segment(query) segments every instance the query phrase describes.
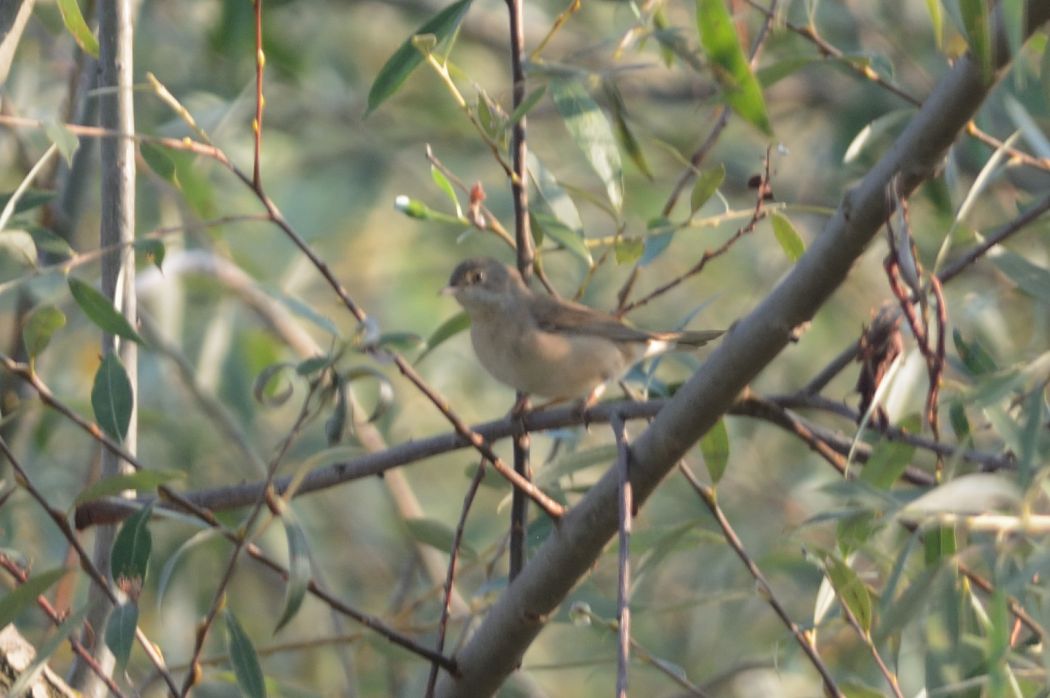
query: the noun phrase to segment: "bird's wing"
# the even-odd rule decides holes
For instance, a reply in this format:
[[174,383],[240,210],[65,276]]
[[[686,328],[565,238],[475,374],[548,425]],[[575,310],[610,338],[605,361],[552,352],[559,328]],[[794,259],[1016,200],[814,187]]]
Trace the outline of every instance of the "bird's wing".
[[658,334],[645,331],[630,327],[615,317],[589,307],[543,295],[536,294],[533,309],[533,316],[537,326],[543,330],[604,337],[613,341],[642,343],[659,338]]
[[643,343],[653,340],[660,340],[688,347],[700,347],[724,333],[719,330],[653,332],[630,327],[614,316],[583,305],[542,295],[536,294],[533,315],[537,326],[544,330],[589,335],[597,335],[614,341]]

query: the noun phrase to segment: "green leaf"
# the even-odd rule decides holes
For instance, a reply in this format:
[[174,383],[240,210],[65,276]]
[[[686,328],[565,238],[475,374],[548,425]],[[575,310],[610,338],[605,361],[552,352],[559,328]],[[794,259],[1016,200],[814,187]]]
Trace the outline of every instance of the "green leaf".
[[67,639],[83,622],[94,603],[89,602],[75,612],[71,613],[51,635],[47,641],[37,646],[35,658],[25,669],[8,689],[5,695],[14,696],[23,696],[29,694],[29,690],[39,674],[50,661],[52,656]]
[[253,394],[256,401],[265,406],[276,407],[285,403],[291,396],[293,392],[293,384],[288,380],[282,390],[277,387],[281,385],[279,378],[282,373],[297,368],[289,362],[279,362],[265,367],[256,378],[253,387]]
[[527,155],[528,170],[540,196],[555,217],[571,229],[583,231],[583,222],[575,203],[568,193],[556,178],[530,150]]
[[110,301],[91,285],[75,277],[69,277],[68,284],[72,296],[86,316],[101,329],[105,332],[123,337],[141,344],[145,343],[141,337],[133,328],[127,319],[116,310]]
[[460,0],[437,14],[421,26],[406,39],[380,70],[369,91],[366,115],[370,114],[397,91],[415,68],[423,61],[423,56],[413,43],[413,38],[418,35],[433,34],[439,43],[449,37],[459,26],[471,4],[471,0]]
[[91,401],[96,421],[105,432],[116,441],[122,441],[126,435],[134,405],[134,397],[131,384],[119,357],[111,352],[104,355],[95,376],[91,397]]
[[151,170],[164,180],[175,186],[178,186],[177,172],[174,160],[169,155],[166,149],[160,147],[148,142],[141,142],[139,147],[141,155]]
[[727,466],[730,449],[730,443],[724,419],[721,419],[704,434],[699,443],[700,449],[713,484],[717,485],[723,476]]
[[43,254],[52,256],[55,261],[71,259],[75,254],[67,241],[59,236],[49,229],[34,225],[29,225],[25,227],[31,236],[38,251]]
[[127,490],[153,491],[161,484],[185,477],[185,473],[172,469],[144,469],[128,474],[115,475],[100,480],[82,490],[75,500],[77,506],[100,498],[117,494]]
[[825,559],[828,577],[840,601],[850,610],[866,633],[870,632],[873,619],[873,606],[871,596],[869,591],[855,571],[844,562],[835,556],[829,555]]
[[466,312],[461,311],[451,317],[440,325],[425,341],[425,348],[417,358],[414,363],[418,365],[426,356],[445,341],[470,327],[470,319]]
[[23,341],[29,358],[35,358],[41,354],[48,345],[55,332],[66,324],[66,317],[58,308],[52,305],[46,305],[35,308],[25,320],[23,326]]
[[693,215],[711,198],[724,181],[726,173],[724,163],[720,163],[717,167],[704,170],[697,175],[690,198],[690,210]]
[[227,650],[241,694],[252,698],[265,698],[266,694],[265,684],[261,668],[256,651],[250,639],[232,612],[227,608],[223,613],[226,629],[226,640]]
[[[22,193],[15,204],[13,213],[18,214],[44,205],[51,201],[55,195],[54,191],[34,189],[28,189]],[[14,194],[12,191],[8,193],[0,193],[0,211],[4,208]]]
[[640,261],[638,262],[639,266],[646,266],[662,254],[672,242],[676,229],[668,219],[661,217],[648,222],[648,233],[644,241],[644,252]]
[[143,252],[159,271],[164,272],[162,267],[166,252],[166,248],[164,244],[161,240],[150,238],[137,240],[135,243],[135,248]]
[[623,196],[622,163],[611,126],[599,106],[578,81],[559,79],[551,83],[552,98],[571,136],[603,183],[609,200],[616,212],[622,210]]
[[97,40],[85,21],[78,4],[77,0],[57,0],[59,10],[66,28],[83,51],[97,59],[99,55],[99,46]]
[[801,237],[789,219],[780,213],[776,212],[772,214],[772,226],[775,237],[787,256],[793,262],[797,262],[801,257],[805,251],[805,245]]
[[158,614],[162,609],[162,602],[177,565],[187,554],[195,548],[213,539],[218,539],[220,531],[216,528],[206,528],[199,531],[181,544],[166,560],[161,570],[157,584],[157,608]]
[[432,179],[447,196],[454,206],[457,217],[462,218],[463,214],[462,209],[457,196],[451,184],[445,175],[435,166],[431,164],[431,175]]
[[721,86],[727,103],[741,118],[760,129],[765,134],[771,136],[772,130],[768,117],[760,85],[751,71],[748,61],[741,46],[731,17],[724,0],[696,0],[698,26],[701,42],[709,60],[715,78]]
[[916,447],[906,443],[884,439],[877,444],[860,474],[860,480],[880,489],[887,490],[895,483],[911,462]]
[[971,432],[971,428],[966,414],[965,407],[962,402],[953,402],[949,408],[949,420],[957,440],[962,441],[970,437]]
[[924,547],[924,559],[927,565],[931,565],[942,560],[949,561],[953,558],[957,550],[957,542],[954,528],[947,526],[938,526],[925,531],[922,540]]
[[509,117],[509,124],[515,124],[528,114],[536,105],[544,95],[546,91],[546,85],[542,85],[527,95]]
[[626,105],[619,91],[610,80],[603,83],[605,93],[611,107],[617,140],[620,147],[624,150],[635,165],[649,180],[653,180],[653,175],[640,144],[634,134],[627,119],[627,110]]
[[111,560],[111,575],[113,580],[118,583],[123,579],[139,585],[144,581],[147,572],[152,546],[152,540],[149,528],[149,522],[153,507],[152,502],[127,518],[122,525],[113,544]]
[[617,264],[632,264],[638,261],[643,255],[645,248],[645,242],[642,238],[634,237],[628,238],[617,238],[614,244],[614,251]]
[[137,605],[131,601],[127,601],[113,609],[108,619],[105,634],[105,643],[114,655],[116,662],[116,672],[123,672],[130,657],[131,650],[135,641],[135,632],[137,627],[139,611]]
[[[426,518],[414,518],[405,521],[410,536],[417,541],[447,553],[451,552],[455,532],[443,522]],[[477,553],[465,543],[461,543],[460,551],[463,556],[470,559],[476,558]]]
[[940,49],[943,45],[943,20],[940,0],[926,0],[927,8],[930,17],[932,30],[934,35],[935,45]]
[[993,75],[992,34],[988,4],[985,0],[959,0],[958,4],[968,44],[986,80],[991,80]]
[[284,609],[274,631],[276,633],[290,620],[296,615],[303,602],[311,576],[311,568],[307,538],[298,519],[290,508],[285,508],[280,515],[285,529],[288,551],[288,579],[286,584]]
[[379,370],[371,366],[357,366],[346,371],[341,378],[347,384],[364,379],[371,379],[376,381],[378,388],[376,394],[376,404],[366,422],[374,423],[387,413],[394,402],[394,391],[392,382]]
[[80,144],[79,138],[68,129],[63,123],[57,122],[50,122],[45,127],[45,133],[50,141],[57,146],[60,153],[66,160],[68,165],[72,165],[73,157]]
[[22,584],[7,592],[0,602],[0,628],[14,622],[19,614],[29,605],[35,603],[36,598],[73,570],[64,568],[57,568],[40,573],[29,578],[26,583]]
[[532,225],[540,229],[543,235],[558,243],[589,266],[593,266],[593,260],[584,240],[582,232],[571,229],[554,216],[543,211],[531,210],[530,217]]
[[989,255],[991,262],[1024,293],[1046,304],[1050,304],[1050,270],[1035,264],[1015,253],[1005,249],[1001,249]]
[[976,338],[971,342],[967,342],[956,328],[953,332],[953,339],[957,352],[967,369],[974,375],[982,375],[992,373],[998,370],[996,362]]

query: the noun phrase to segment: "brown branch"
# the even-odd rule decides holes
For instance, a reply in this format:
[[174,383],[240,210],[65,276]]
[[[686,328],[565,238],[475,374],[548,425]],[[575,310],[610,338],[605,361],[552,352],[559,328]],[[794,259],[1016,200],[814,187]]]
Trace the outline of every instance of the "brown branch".
[[[125,695],[107,673],[98,663],[87,648],[72,633],[67,639],[73,651],[80,659],[107,687],[109,691],[120,698],[124,698]],[[29,581],[29,576],[26,570],[20,567],[4,553],[0,553],[0,566],[12,576],[21,586]],[[64,618],[42,593],[35,601],[54,626],[60,626]]]
[[[438,638],[434,649],[439,655],[443,652],[449,618],[451,611],[453,587],[459,552],[465,530],[466,519],[485,474],[485,463],[483,460],[478,466],[465,495],[459,519],[452,540],[447,575],[444,587],[443,601],[441,615],[438,625]],[[437,678],[440,665],[437,661],[432,662],[425,695],[429,698],[433,693]]]
[[[17,474],[19,485],[26,490],[57,527],[76,554],[82,568],[94,584],[94,588],[114,606],[119,604],[119,599],[109,584],[107,579],[81,544],[63,512],[51,506],[41,492],[37,489],[20,461],[10,449],[6,441],[0,436],[0,450]],[[163,659],[141,629],[136,628],[136,637],[146,653],[171,690],[175,691],[175,682],[165,667]],[[85,664],[89,669],[92,664]]]
[[678,468],[694,491],[708,509],[723,533],[723,537],[740,559],[754,580],[761,596],[770,606],[788,629],[821,677],[827,693],[840,698],[844,696],[819,654],[811,636],[804,632],[799,625],[792,620],[786,609],[776,596],[757,563],[750,557],[738,536],[718,504],[715,492],[712,488],[702,484],[684,463],[680,461]]
[[617,663],[617,678],[616,689],[618,698],[627,698],[629,665],[631,644],[630,637],[630,538],[634,513],[633,494],[629,470],[630,455],[625,423],[618,413],[613,413],[610,420],[617,447],[616,469],[619,475],[619,523],[618,556],[617,613],[617,638],[618,642]]

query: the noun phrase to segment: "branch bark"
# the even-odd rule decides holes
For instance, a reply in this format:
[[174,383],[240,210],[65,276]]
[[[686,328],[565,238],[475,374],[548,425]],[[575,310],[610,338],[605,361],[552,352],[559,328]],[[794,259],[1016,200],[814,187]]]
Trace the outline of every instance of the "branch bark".
[[[137,322],[133,239],[135,234],[135,163],[133,87],[133,29],[131,0],[114,0],[99,4],[99,85],[112,90],[100,96],[100,126],[118,133],[101,141],[101,214],[100,247],[113,247],[113,252],[101,258],[101,291],[134,326]],[[116,353],[123,364],[135,397],[126,434],[122,444],[128,453],[135,454],[137,446],[137,346],[132,342],[104,333],[101,345],[102,354]],[[97,662],[109,673],[115,660],[100,638],[111,607],[109,601],[100,591],[92,588],[95,605],[87,620],[94,631],[85,633],[83,641],[90,646]],[[86,696],[105,696],[109,690],[96,674],[88,672],[84,662],[74,664],[72,682]],[[94,560],[99,569],[108,570],[115,528],[103,527],[96,532]],[[105,477],[131,470],[130,466],[106,448],[102,453],[101,477]]]
[[[736,397],[787,345],[795,328],[810,320],[848,274],[852,266],[891,212],[886,189],[896,179],[897,191],[906,196],[933,175],[950,145],[981,105],[1009,60],[1006,37],[999,36],[995,75],[983,76],[980,64],[967,54],[944,76],[890,150],[855,188],[848,192],[818,238],[781,283],[758,306],[731,329],[710,358],[655,419],[631,449],[630,473],[638,504],[642,504],[685,453],[729,408]],[[617,529],[618,474],[611,469],[567,515],[493,607],[456,658],[460,676],[443,674],[436,690],[438,697],[491,695],[515,668],[556,607],[593,565]],[[1050,18],[1050,3],[1030,3],[1026,35]]]

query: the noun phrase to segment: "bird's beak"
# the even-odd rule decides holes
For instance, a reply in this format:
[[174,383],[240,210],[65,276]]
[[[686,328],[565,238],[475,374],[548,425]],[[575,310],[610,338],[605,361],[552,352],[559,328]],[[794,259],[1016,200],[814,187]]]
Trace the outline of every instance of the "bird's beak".
[[439,290],[438,295],[445,296],[449,296],[455,294],[455,286],[447,285]]

